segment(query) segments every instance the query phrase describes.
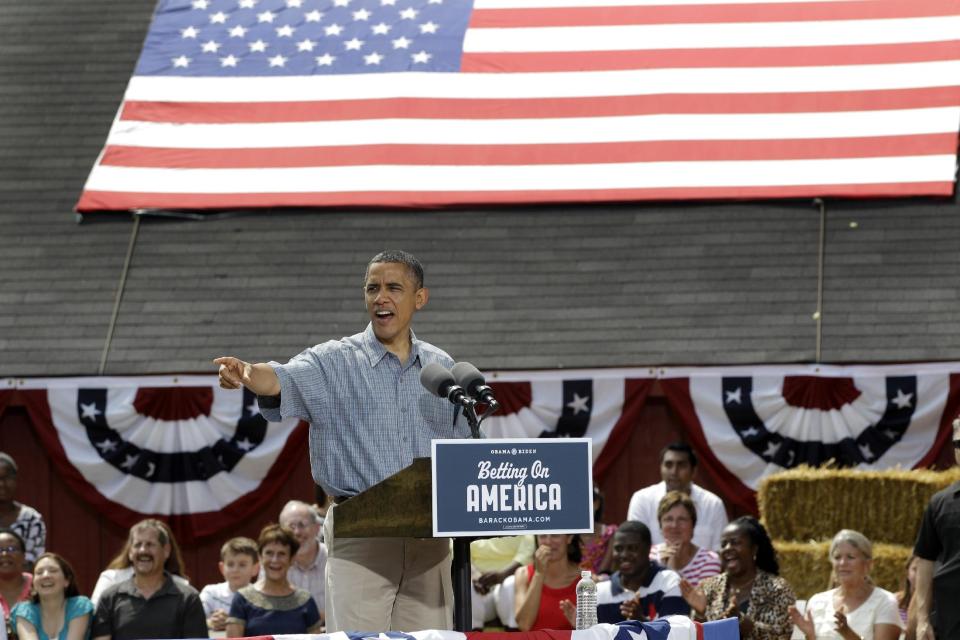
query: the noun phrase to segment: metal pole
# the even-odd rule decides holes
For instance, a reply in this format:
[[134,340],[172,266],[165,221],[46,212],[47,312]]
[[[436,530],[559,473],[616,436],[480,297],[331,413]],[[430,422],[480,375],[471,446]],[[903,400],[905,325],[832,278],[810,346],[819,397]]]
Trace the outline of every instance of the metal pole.
[[98,375],[103,375],[111,344],[119,312],[121,302],[125,287],[125,284],[129,270],[136,241],[140,222],[140,216],[134,212],[134,221],[128,245],[128,248],[119,283],[104,345],[98,370]]
[[817,281],[817,295],[816,310],[814,314],[816,331],[815,344],[815,362],[821,363],[822,341],[823,292],[824,284],[824,265],[825,243],[826,210],[824,201],[820,198],[815,198],[813,203],[819,207],[820,217],[818,252]]
[[470,631],[472,626],[472,590],[470,552],[470,544],[473,538],[465,538],[460,537],[454,538],[453,561],[452,573],[453,577],[454,601],[454,630],[464,632]]

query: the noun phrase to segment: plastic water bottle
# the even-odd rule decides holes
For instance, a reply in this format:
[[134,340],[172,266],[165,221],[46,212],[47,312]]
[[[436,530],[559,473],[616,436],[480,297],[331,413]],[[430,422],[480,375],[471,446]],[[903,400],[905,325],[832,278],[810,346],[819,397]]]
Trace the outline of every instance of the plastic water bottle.
[[581,578],[576,587],[576,630],[581,630],[588,629],[598,624],[597,615],[597,587],[591,577],[591,572],[584,569],[581,573]]

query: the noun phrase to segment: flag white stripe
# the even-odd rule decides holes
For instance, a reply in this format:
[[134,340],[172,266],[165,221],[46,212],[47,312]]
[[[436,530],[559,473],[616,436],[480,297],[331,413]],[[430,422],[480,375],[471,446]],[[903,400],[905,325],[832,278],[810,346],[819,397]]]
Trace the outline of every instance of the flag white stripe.
[[582,27],[472,28],[467,31],[464,42],[464,52],[529,52],[644,50],[687,48],[707,49],[718,48],[816,46],[884,44],[947,41],[956,39],[960,33],[960,16],[898,19],[791,22],[766,22],[752,23],[625,25]]
[[364,166],[280,169],[151,169],[99,166],[94,169],[86,186],[87,190],[108,191],[177,193],[264,193],[361,192],[376,184],[376,190],[404,192],[429,191],[464,191],[481,192],[519,190],[554,190],[756,186],[905,183],[953,180],[954,155],[888,158],[720,162],[664,162],[587,165],[499,166]]
[[534,144],[683,140],[757,140],[846,138],[956,132],[960,120],[960,107],[854,112],[763,114],[693,114],[625,116],[588,118],[515,119],[493,120],[427,119],[221,124],[175,124],[131,121],[120,123],[109,136],[108,144],[143,147],[216,148],[268,148],[381,144]]
[[785,93],[871,90],[950,86],[960,83],[960,60],[931,62],[869,65],[711,69],[658,69],[618,71],[487,74],[457,73],[410,73],[382,74],[372,83],[368,74],[333,76],[296,76],[263,78],[133,77],[124,99],[143,101],[249,102],[366,99],[405,97],[443,98],[517,98],[719,93]]

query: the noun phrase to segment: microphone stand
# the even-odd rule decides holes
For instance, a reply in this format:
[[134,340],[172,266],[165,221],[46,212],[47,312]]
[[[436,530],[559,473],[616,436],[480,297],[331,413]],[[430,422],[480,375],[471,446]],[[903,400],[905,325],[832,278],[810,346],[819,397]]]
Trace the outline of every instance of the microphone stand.
[[[470,557],[470,545],[474,538],[470,537],[454,537],[453,542],[452,579],[455,596],[454,607],[454,629],[463,632],[470,631],[472,626],[472,575]],[[472,439],[481,439],[480,426],[483,420],[490,416],[499,409],[499,404],[495,399],[491,398],[484,411],[478,415],[476,406],[480,403],[474,402],[464,404],[462,413],[470,427]]]

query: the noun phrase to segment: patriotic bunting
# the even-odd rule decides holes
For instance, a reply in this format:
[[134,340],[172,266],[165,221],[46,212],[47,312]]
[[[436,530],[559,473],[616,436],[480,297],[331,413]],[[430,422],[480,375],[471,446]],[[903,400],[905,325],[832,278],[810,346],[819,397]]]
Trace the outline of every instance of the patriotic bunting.
[[[658,385],[723,498],[739,511],[755,511],[754,492],[763,476],[801,464],[818,465],[827,463],[864,469],[917,468],[933,463],[950,434],[950,421],[960,413],[960,363],[843,367],[813,365],[718,368],[614,369],[490,373],[488,379],[503,407],[482,425],[489,438],[588,437],[593,440],[595,478],[602,479],[642,419],[641,415],[648,396]],[[191,376],[176,380],[156,377],[125,378],[39,379],[9,382],[11,389],[0,394],[0,411],[16,392],[22,395],[36,429],[56,466],[87,500],[124,527],[146,515],[166,515],[185,540],[217,533],[251,512],[281,486],[291,466],[282,460],[305,453],[306,425],[290,421],[266,427],[251,393],[220,390],[213,376]]]
[[739,640],[739,627],[736,618],[706,623],[697,623],[684,616],[669,616],[662,619],[649,622],[630,621],[616,625],[606,624],[597,625],[587,630],[577,631],[552,630],[524,632],[462,632],[439,630],[427,630],[408,632],[387,631],[357,632],[339,632],[330,634],[267,636],[279,640]]
[[306,425],[292,419],[269,427],[260,414],[253,393],[223,391],[210,376],[178,378],[98,378],[28,381],[21,388],[42,390],[25,392],[26,404],[38,433],[60,472],[72,480],[71,484],[106,516],[125,528],[145,516],[164,515],[179,538],[189,541],[227,529],[260,507],[281,487],[293,466],[283,463],[305,445]]
[[620,201],[657,199],[949,195],[953,194],[960,111],[960,0],[671,1],[659,0],[160,0],[123,103],[77,205],[79,211],[298,206],[373,206],[418,207],[495,203]]

